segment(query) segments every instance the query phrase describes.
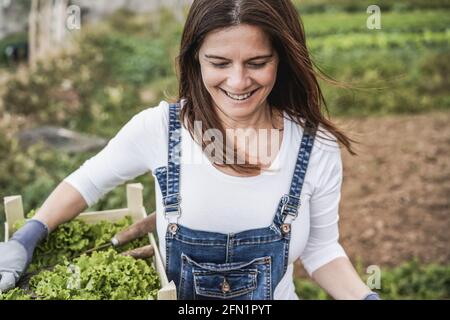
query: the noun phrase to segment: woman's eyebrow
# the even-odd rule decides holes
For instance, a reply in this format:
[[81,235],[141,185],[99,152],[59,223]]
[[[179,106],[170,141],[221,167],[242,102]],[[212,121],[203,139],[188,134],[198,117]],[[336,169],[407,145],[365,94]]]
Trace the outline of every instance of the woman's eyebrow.
[[[261,55],[253,57],[245,61],[247,62],[249,61],[273,57],[273,54],[269,54],[267,55]],[[211,55],[205,54],[205,58],[214,59],[216,59],[230,61],[230,59],[227,59],[227,58],[215,55]]]

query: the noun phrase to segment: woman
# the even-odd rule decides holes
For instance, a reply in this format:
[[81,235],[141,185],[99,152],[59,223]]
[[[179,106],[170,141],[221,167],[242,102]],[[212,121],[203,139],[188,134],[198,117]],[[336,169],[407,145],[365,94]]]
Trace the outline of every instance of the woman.
[[[312,278],[335,299],[378,299],[360,279],[338,241],[338,209],[342,179],[342,166],[339,141],[352,153],[349,139],[322,115],[324,102],[306,45],[304,32],[295,8],[289,0],[195,0],[190,10],[182,37],[178,66],[180,87],[178,103],[161,102],[157,107],[144,110],[129,121],[102,151],[65,179],[53,192],[33,219],[17,232],[10,241],[0,247],[0,288],[6,289],[14,285],[27,266],[37,243],[60,224],[73,218],[117,185],[150,171],[156,179],[157,227],[161,251],[169,280],[175,281],[180,299],[297,299],[293,282],[293,262],[299,257]],[[272,150],[266,158],[257,151]],[[247,142],[256,148],[247,151]]]

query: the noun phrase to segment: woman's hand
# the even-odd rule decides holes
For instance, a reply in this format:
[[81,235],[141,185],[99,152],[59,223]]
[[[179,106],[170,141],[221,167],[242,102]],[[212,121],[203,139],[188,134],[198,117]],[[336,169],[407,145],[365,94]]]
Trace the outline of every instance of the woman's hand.
[[42,206],[31,220],[27,221],[24,226],[14,233],[10,241],[0,244],[0,291],[6,291],[14,287],[31,262],[34,250],[38,243],[48,236],[49,232],[55,229],[58,225],[74,218],[87,207],[86,203],[80,193],[67,183],[62,181],[46,200]]
[[5,291],[13,288],[32,260],[33,253],[38,243],[48,236],[48,229],[47,225],[37,220],[31,219],[24,224],[19,230],[14,233],[12,238],[8,242],[0,244],[0,291]]
[[5,243],[0,243],[0,293],[8,290],[14,288],[17,282],[25,271],[26,270],[28,257],[27,256],[27,251],[19,241],[11,240]]

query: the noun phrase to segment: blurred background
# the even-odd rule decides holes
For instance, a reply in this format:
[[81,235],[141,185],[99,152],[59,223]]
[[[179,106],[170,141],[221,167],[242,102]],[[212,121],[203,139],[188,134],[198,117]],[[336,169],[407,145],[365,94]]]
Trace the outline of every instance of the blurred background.
[[[330,116],[342,129],[359,142],[355,147],[358,156],[352,156],[343,150],[344,178],[340,208],[340,228],[341,242],[363,278],[376,285],[371,270],[381,270],[380,294],[386,299],[450,299],[450,258],[449,241],[450,219],[450,0],[379,0],[375,2],[362,0],[293,0],[303,20],[307,36],[307,43],[316,66],[335,79],[351,85],[351,89],[338,88],[322,82]],[[70,0],[0,0],[0,197],[22,194],[26,212],[39,207],[59,182],[102,148],[133,115],[160,102],[176,98],[177,86],[174,63],[190,0],[100,0],[96,1]],[[308,278],[300,263],[296,264],[296,288],[300,297],[306,299],[326,299],[330,298]],[[101,210],[125,207],[125,186],[119,186],[89,210]],[[148,213],[155,209],[153,177],[149,174],[134,180],[144,184],[145,199]],[[375,15],[377,11],[366,10],[374,3],[380,10],[379,20]],[[2,200],[0,206],[0,224],[5,219]],[[0,228],[0,240],[4,229]]]

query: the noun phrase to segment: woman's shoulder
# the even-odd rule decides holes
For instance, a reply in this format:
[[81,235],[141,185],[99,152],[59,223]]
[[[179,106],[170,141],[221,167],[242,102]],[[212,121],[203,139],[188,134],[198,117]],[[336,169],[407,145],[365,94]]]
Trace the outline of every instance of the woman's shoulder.
[[[335,135],[320,124],[315,136],[313,145],[309,159],[307,181],[314,190],[320,186],[326,184],[329,177],[333,176],[338,177],[342,167],[341,148]],[[298,123],[291,121],[293,142],[297,145],[301,143],[304,131],[303,127]]]
[[135,115],[131,121],[127,125],[132,133],[128,140],[132,140],[134,145],[141,151],[150,167],[152,171],[156,168],[165,164],[166,163],[167,151],[169,108],[170,102],[163,100],[156,105],[145,108]]
[[133,120],[139,122],[143,125],[143,129],[146,131],[157,132],[160,134],[164,133],[168,127],[169,111],[169,107],[170,103],[168,101],[162,100],[158,104],[153,106],[147,107],[135,115]]
[[136,116],[140,117],[146,120],[146,122],[154,124],[158,122],[165,127],[169,126],[168,125],[170,106],[172,104],[177,104],[178,107],[181,108],[183,107],[183,100],[181,100],[181,103],[176,103],[170,102],[166,100],[161,100],[158,105],[148,107],[137,114]]
[[168,118],[169,111],[169,107],[170,103],[168,101],[162,100],[156,105],[150,106],[146,108],[136,115],[146,119],[150,119],[150,118],[154,119],[163,120],[164,118]]
[[144,108],[132,117],[128,122],[121,130],[121,135],[127,137],[144,148],[148,145],[148,140],[153,142],[151,147],[157,146],[162,143],[167,139],[167,133],[169,113],[169,103],[166,101],[161,101],[160,103],[154,106]]
[[319,149],[326,152],[330,152],[339,153],[340,151],[340,146],[338,140],[334,134],[320,124],[315,137],[315,146]]
[[[314,153],[314,149],[318,151],[340,153],[340,146],[337,139],[334,134],[327,129],[321,124],[320,124],[315,136],[313,151]],[[294,135],[297,136],[298,140],[300,141],[303,135],[304,131],[303,127],[288,117],[288,122],[289,120],[294,131]]]

